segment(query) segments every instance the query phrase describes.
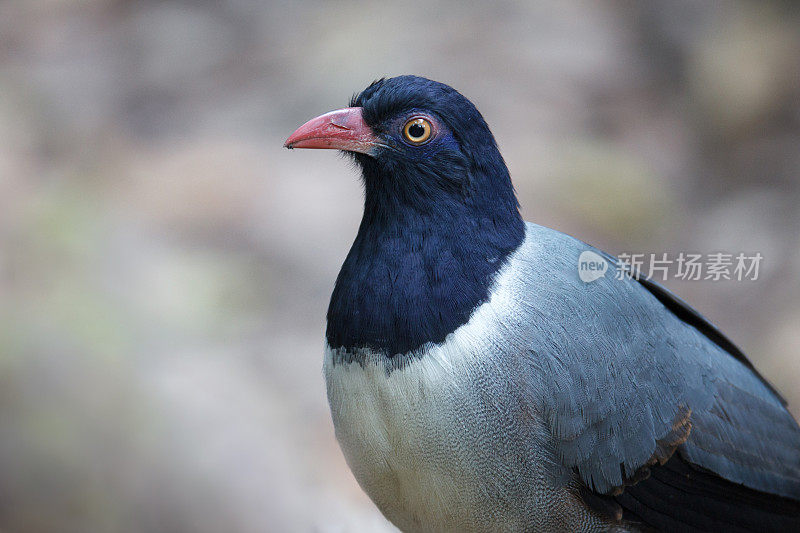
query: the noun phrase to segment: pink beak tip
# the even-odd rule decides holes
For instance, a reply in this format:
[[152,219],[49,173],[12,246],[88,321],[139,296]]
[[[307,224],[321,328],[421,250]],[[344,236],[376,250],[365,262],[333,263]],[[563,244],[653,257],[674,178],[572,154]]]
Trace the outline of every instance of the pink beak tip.
[[370,153],[375,146],[376,138],[370,127],[363,120],[361,108],[345,108],[324,114],[309,121],[298,128],[284,143],[286,149],[301,148],[334,149],[365,153]]

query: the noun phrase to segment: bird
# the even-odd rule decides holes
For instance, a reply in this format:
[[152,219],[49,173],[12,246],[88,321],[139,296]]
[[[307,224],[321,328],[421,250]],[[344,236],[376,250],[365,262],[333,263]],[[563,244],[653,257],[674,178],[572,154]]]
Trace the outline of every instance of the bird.
[[[285,148],[334,149],[352,157],[361,173],[364,195],[363,215],[355,239],[336,279],[327,313],[323,373],[336,437],[356,481],[390,522],[403,531],[442,532],[534,531],[538,532],[663,531],[800,531],[800,429],[777,390],[760,375],[742,351],[712,323],[664,287],[644,275],[610,275],[622,265],[619,259],[561,232],[524,221],[508,169],[486,121],[472,102],[448,85],[415,75],[379,79],[351,98],[349,106],[317,117],[300,126],[285,142]],[[590,282],[580,277],[579,261],[585,252],[600,266]]]

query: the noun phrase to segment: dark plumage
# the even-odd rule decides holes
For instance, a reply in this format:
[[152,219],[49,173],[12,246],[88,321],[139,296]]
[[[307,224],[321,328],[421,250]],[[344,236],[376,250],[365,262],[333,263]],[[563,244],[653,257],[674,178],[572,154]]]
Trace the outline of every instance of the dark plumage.
[[[442,342],[447,334],[466,321],[474,308],[487,299],[491,278],[524,237],[524,228],[508,172],[488,127],[476,108],[454,89],[438,83],[409,75],[375,82],[351,100],[351,106],[363,108],[364,122],[376,132],[384,133],[382,142],[391,147],[378,158],[353,152],[363,171],[365,194],[364,216],[354,243],[338,276],[328,312],[327,340],[331,347],[370,348],[394,355],[413,350],[428,342]],[[399,131],[404,121],[421,109],[440,120],[442,126],[434,139],[421,148],[404,144]]]

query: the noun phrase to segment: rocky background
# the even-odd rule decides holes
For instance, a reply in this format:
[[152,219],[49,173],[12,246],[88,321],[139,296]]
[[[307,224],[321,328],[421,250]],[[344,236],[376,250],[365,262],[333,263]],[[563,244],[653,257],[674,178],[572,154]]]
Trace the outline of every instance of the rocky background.
[[765,258],[758,281],[665,282],[729,334],[786,396],[796,417],[800,410],[800,12],[791,1],[591,1],[374,3],[341,2],[50,0],[0,0],[0,532],[156,532],[372,531],[391,530],[353,481],[334,440],[320,372],[324,315],[333,282],[360,220],[361,187],[350,164],[330,152],[287,152],[281,143],[302,121],[344,104],[375,77],[413,72],[452,84],[473,100],[492,126],[515,180],[526,219],[566,231],[611,252],[761,252]]

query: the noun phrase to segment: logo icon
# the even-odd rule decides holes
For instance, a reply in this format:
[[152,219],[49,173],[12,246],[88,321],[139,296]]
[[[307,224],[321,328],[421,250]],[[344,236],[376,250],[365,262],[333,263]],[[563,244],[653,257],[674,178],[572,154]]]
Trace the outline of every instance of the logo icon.
[[595,281],[600,278],[604,277],[609,265],[607,261],[600,255],[592,251],[587,250],[581,253],[578,259],[578,273],[580,278],[583,282],[588,283]]

